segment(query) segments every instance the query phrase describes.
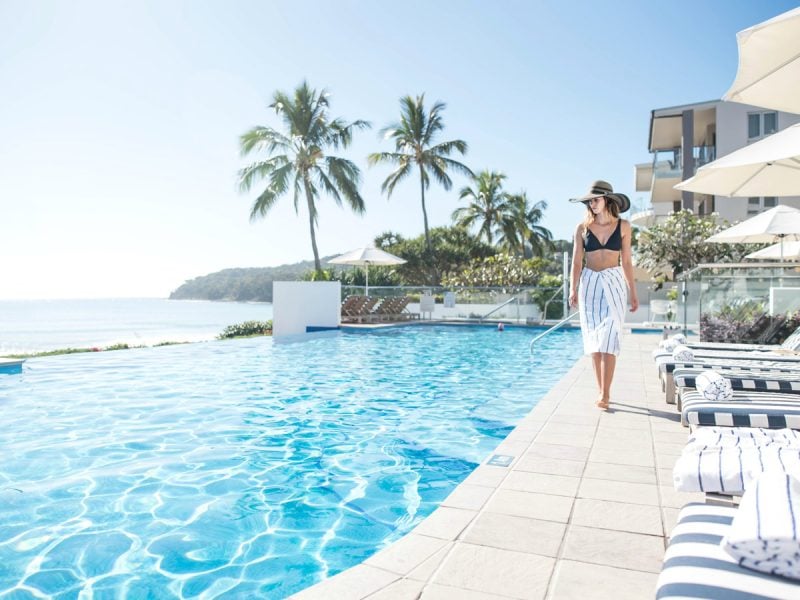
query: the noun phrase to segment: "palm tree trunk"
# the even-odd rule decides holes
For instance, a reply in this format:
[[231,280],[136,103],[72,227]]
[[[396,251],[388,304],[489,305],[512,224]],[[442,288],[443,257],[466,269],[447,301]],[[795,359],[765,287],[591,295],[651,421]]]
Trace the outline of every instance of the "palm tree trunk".
[[315,236],[315,229],[314,225],[315,219],[315,210],[314,199],[309,186],[308,181],[304,179],[304,185],[309,215],[309,223],[311,240],[315,266],[315,270],[318,274],[322,273],[321,263],[319,257]]
[[419,165],[420,173],[421,201],[424,223],[424,232],[426,241],[426,245],[429,256],[432,258],[433,255],[431,242],[429,232],[428,220],[425,201],[425,191],[423,171],[422,165]]
[[425,202],[425,189],[423,171],[423,166],[419,164],[420,174],[421,198],[421,202],[423,214],[424,227],[424,231],[430,269],[431,284],[435,285],[439,283],[439,278],[435,263],[434,254],[431,240],[429,230],[428,220]]

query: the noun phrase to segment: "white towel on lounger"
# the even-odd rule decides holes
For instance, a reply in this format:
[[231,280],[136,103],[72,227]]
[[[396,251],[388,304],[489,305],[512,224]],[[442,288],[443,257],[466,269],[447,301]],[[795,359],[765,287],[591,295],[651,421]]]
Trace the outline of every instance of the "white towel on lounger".
[[800,480],[786,473],[769,471],[762,474],[755,483],[743,496],[727,535],[723,539],[721,545],[741,566],[758,571],[800,580],[800,484]]

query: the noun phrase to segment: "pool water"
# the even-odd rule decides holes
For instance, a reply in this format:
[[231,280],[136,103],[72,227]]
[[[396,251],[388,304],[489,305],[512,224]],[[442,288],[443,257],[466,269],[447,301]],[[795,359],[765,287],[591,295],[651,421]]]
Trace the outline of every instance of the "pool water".
[[337,333],[298,343],[276,343],[264,338],[29,359],[20,375],[0,375],[0,597],[19,598],[282,598],[354,565],[411,530],[477,466],[576,360],[582,351],[578,331],[555,332],[537,343],[537,357],[529,356],[528,344],[535,330],[470,326],[415,326],[364,333]]

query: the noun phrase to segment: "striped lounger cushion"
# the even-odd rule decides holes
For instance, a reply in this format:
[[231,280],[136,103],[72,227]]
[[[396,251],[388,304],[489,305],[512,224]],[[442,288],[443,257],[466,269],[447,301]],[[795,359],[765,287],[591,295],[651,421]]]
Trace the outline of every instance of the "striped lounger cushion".
[[685,451],[677,460],[673,469],[673,480],[676,491],[739,495],[765,471],[778,470],[800,473],[800,449],[768,446],[750,448],[732,447],[728,448],[710,447],[695,451]]
[[701,360],[689,362],[679,362],[671,360],[657,361],[657,366],[659,370],[659,377],[663,384],[677,369],[688,369],[701,370],[710,369],[722,372],[727,371],[745,371],[757,373],[771,373],[778,372],[790,374],[797,374],[800,378],[800,365],[784,364],[779,365],[766,363],[759,361],[705,361]]
[[697,390],[684,390],[681,395],[682,400],[681,421],[684,426],[688,425],[738,427],[762,427],[771,429],[782,428],[800,429],[800,399],[799,395],[774,392],[760,392],[734,391],[734,400],[718,401],[707,400]]
[[682,362],[673,360],[669,357],[657,361],[657,365],[661,374],[672,374],[676,369],[683,368],[725,370],[744,370],[757,372],[766,371],[776,371],[788,373],[800,373],[800,363],[796,362],[779,362],[755,360],[730,360],[726,361],[713,359],[709,360],[698,358],[693,361]]
[[656,599],[684,599],[693,598],[709,600],[797,600],[800,596],[800,582],[751,570],[740,566],[721,546],[722,539],[729,531],[737,508],[693,503],[685,506],[681,511],[667,548],[661,573],[658,579]]
[[[731,386],[734,390],[755,391],[771,391],[795,394],[800,394],[800,374],[764,373],[759,374],[751,373],[734,372],[728,373],[722,370],[721,374],[731,382]],[[673,374],[676,386],[684,388],[696,388],[696,380],[699,370],[677,369]]]

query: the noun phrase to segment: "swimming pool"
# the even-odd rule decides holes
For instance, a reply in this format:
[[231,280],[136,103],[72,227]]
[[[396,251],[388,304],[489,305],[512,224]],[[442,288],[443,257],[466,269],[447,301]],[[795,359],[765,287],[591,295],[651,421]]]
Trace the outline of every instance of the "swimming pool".
[[534,359],[528,353],[531,329],[466,326],[413,326],[363,333],[338,333],[299,343],[277,343],[265,338],[30,359],[21,374],[0,376],[0,593],[18,589],[19,596],[86,597],[174,598],[253,597],[281,598],[355,564],[408,532],[468,475],[576,360],[581,351],[578,331],[559,331],[539,341]]

